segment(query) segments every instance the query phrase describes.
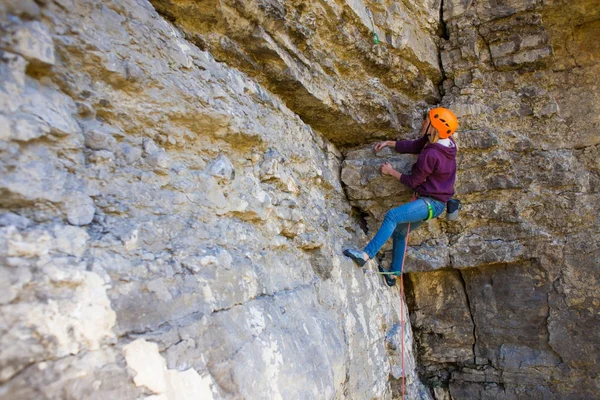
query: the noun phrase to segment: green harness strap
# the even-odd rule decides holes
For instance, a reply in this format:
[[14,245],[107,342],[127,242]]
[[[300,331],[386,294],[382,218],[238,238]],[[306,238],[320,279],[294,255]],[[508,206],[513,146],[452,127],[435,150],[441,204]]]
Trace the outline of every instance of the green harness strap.
[[426,219],[423,221],[426,221],[432,219],[434,214],[433,208],[430,202],[424,198],[420,198],[426,203],[428,211],[428,215]]

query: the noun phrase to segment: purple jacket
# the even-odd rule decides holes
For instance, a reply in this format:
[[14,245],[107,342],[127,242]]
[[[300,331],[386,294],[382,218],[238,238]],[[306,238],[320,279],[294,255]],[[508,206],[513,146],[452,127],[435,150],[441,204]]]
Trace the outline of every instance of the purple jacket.
[[413,141],[396,141],[395,150],[400,153],[404,153],[419,154],[417,161],[412,167],[410,175],[401,174],[400,182],[412,188],[420,195],[434,198],[443,202],[447,202],[454,194],[454,184],[456,177],[456,158],[457,148],[454,141],[450,139],[454,145],[453,147],[447,147],[437,143],[433,144],[429,144],[426,135],[421,138]]

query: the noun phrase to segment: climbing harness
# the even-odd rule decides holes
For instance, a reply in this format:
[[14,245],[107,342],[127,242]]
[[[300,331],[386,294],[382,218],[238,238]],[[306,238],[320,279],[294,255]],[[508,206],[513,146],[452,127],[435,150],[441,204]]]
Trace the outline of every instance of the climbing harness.
[[428,215],[426,219],[423,221],[426,221],[432,219],[434,214],[433,208],[430,201],[423,197],[419,198],[424,201],[426,203],[428,211]]
[[380,40],[378,35],[375,30],[375,26],[373,16],[369,7],[367,5],[365,8],[370,20],[372,26],[373,36],[373,41],[377,46],[380,42]]
[[[461,203],[459,199],[451,198],[446,204],[446,219],[452,221],[458,220],[458,214],[461,207]],[[414,198],[418,198],[423,200],[426,203],[428,211],[428,215],[425,221],[432,219],[434,214],[433,208],[430,201],[424,197],[419,197],[416,193]]]

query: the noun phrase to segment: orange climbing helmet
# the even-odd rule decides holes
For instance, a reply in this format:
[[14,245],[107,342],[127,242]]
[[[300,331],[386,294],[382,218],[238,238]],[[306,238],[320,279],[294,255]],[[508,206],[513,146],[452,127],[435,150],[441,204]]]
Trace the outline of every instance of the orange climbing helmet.
[[429,111],[429,115],[431,124],[435,127],[439,134],[439,137],[443,139],[451,136],[455,132],[458,127],[458,121],[456,117],[453,112],[446,108],[440,108],[434,108]]

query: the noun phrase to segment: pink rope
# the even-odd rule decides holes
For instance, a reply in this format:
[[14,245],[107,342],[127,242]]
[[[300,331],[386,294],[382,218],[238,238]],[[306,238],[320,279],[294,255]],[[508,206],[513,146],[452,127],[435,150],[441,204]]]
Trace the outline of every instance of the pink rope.
[[405,258],[408,245],[408,237],[410,230],[410,223],[408,223],[407,233],[405,239],[405,246],[403,255],[402,266],[400,273],[400,286],[401,308],[401,328],[402,332],[401,337],[401,355],[402,359],[401,363],[402,371],[402,400],[404,400],[405,396],[405,337],[404,304],[405,303],[404,298],[403,270],[404,268]]

